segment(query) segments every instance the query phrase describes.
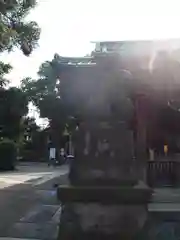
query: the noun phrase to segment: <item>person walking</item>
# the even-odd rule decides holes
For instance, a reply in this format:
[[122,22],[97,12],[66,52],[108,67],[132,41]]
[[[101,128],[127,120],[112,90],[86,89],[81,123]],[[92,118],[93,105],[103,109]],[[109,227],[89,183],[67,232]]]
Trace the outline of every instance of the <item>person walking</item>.
[[51,141],[49,144],[49,157],[48,166],[50,166],[54,165],[55,167],[56,163],[56,149]]
[[65,163],[65,150],[66,149],[62,148],[60,150],[60,163],[63,164]]

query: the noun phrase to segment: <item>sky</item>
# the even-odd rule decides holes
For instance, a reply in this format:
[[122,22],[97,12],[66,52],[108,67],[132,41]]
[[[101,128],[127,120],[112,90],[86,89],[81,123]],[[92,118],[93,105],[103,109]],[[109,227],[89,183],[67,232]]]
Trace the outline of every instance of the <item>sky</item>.
[[9,75],[12,85],[18,85],[22,78],[28,76],[36,77],[36,73],[40,64],[46,60],[50,60],[56,52],[63,56],[82,56],[90,53],[94,46],[90,41],[111,40],[123,40],[146,39],[174,37],[180,37],[179,22],[180,24],[180,13],[179,15],[180,4],[180,0],[39,0],[36,8],[32,10],[28,17],[28,20],[34,20],[38,22],[42,30],[39,46],[30,57],[25,57],[19,49],[10,54],[1,54],[0,59],[11,63],[14,69]]
[[39,0],[36,8],[32,10],[27,19],[37,21],[42,31],[38,49],[34,50],[30,57],[25,57],[19,49],[9,54],[4,53],[0,55],[0,59],[10,63],[14,68],[8,77],[11,81],[11,85],[16,86],[19,84],[21,79],[28,76],[35,77],[40,64],[45,60],[49,60],[53,58],[54,53],[58,53],[63,56],[83,56],[91,52],[94,46],[90,41],[113,40],[129,40],[169,38],[175,38],[180,37],[179,22],[180,24],[180,13],[179,15],[180,4],[180,0]]

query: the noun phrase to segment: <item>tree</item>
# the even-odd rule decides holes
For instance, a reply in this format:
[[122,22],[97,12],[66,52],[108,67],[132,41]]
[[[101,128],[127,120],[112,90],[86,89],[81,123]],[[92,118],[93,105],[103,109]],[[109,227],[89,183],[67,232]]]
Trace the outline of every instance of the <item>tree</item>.
[[[6,51],[10,52],[15,47],[20,48],[25,56],[29,56],[34,48],[37,46],[40,35],[40,29],[35,21],[27,22],[25,19],[31,9],[35,7],[36,3],[36,0],[0,0],[0,53]],[[12,67],[8,64],[4,64],[1,60],[0,63],[0,87],[4,86],[9,82],[4,77],[5,74],[9,73]]]
[[[14,48],[20,48],[25,56],[29,56],[33,49],[37,46],[40,35],[40,30],[36,22],[33,21],[29,22],[25,19],[31,9],[35,7],[37,1],[33,0],[0,0],[0,53],[6,51],[10,52]],[[18,88],[14,88],[4,89],[8,81],[4,76],[9,73],[12,68],[9,64],[6,64],[2,61],[0,61],[0,121],[1,129],[0,136],[14,139],[17,138],[20,133],[20,124],[22,116],[26,114],[28,110],[27,105],[28,101],[24,93]]]
[[40,128],[36,123],[35,119],[30,117],[25,117],[22,122],[23,131],[25,139],[26,140],[28,141],[33,139],[34,135],[37,131],[40,131]]
[[25,18],[31,9],[36,6],[36,1],[34,0],[13,0],[9,1],[1,0],[0,3],[0,50],[1,52],[6,50],[10,51],[15,47],[21,48],[21,49],[26,56],[30,56],[29,55],[34,47],[36,47],[40,34],[40,30],[36,22],[30,21],[32,22],[29,22],[25,21]]
[[28,102],[26,98],[26,96],[20,89],[16,88],[12,87],[14,88],[4,89],[0,89],[0,137],[3,138],[8,138],[12,139],[17,140],[21,131],[21,120],[22,116],[26,115],[28,111]]
[[67,98],[67,90],[69,87],[68,82],[62,81],[59,76],[61,71],[59,62],[60,58],[56,53],[51,61],[47,61],[42,64],[39,69],[38,74],[39,77],[36,81],[30,78],[26,78],[22,80],[21,87],[22,91],[26,94],[28,99],[40,110],[40,116],[43,118],[48,118],[50,123],[51,129],[51,133],[52,137],[55,142],[61,142],[63,132],[67,123],[69,126],[73,126],[77,124],[72,124],[72,121],[75,122],[73,116],[75,116],[72,105],[68,103]]
[[48,147],[47,149],[48,136],[47,129],[41,129],[36,123],[36,122],[35,118],[25,116],[25,117],[22,118],[21,127],[22,130],[21,141],[19,145],[19,155],[23,160],[28,161],[38,161],[47,157],[47,153]]
[[4,77],[4,75],[9,73],[12,68],[9,64],[6,64],[1,61],[0,62],[0,86],[1,88],[7,85],[8,82],[9,84],[9,80]]
[[43,118],[48,118],[50,122],[51,130],[51,134],[50,132],[51,137],[55,142],[59,142],[59,139],[61,136],[65,126],[65,114],[63,113],[65,109],[63,109],[62,102],[59,91],[58,90],[58,74],[56,73],[56,69],[53,65],[54,61],[56,61],[55,58],[51,61],[52,62],[48,61],[44,62],[40,67],[38,73],[39,78],[37,80],[33,80],[29,78],[23,79],[22,81],[21,88],[28,98],[40,111],[40,116]]

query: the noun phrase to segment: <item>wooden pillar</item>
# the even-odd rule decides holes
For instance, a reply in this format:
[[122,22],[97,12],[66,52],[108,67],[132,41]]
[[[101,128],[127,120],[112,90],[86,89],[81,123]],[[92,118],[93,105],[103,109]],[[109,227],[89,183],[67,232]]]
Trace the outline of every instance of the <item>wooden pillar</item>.
[[136,156],[139,169],[140,172],[139,173],[141,177],[141,180],[146,181],[146,166],[145,162],[147,161],[147,121],[148,105],[148,101],[147,97],[143,94],[138,94],[136,97],[135,103],[136,125]]

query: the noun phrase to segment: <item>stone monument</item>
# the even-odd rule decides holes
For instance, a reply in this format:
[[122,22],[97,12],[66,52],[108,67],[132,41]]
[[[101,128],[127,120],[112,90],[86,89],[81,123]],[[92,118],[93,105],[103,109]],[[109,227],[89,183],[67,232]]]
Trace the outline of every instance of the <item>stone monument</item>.
[[115,81],[111,80],[111,86],[105,80],[98,84],[95,92],[89,88],[89,96],[83,104],[81,111],[82,115],[82,120],[74,137],[75,151],[75,158],[71,165],[69,176],[70,182],[70,186],[60,186],[58,189],[58,196],[62,203],[62,212],[60,220],[59,233],[59,239],[106,239],[134,239],[145,224],[147,217],[147,205],[151,195],[151,190],[145,184],[139,183],[139,179],[137,165],[138,159],[134,159],[134,146],[133,133],[129,126],[129,122],[133,115],[133,106],[129,97],[129,90],[125,85],[126,77],[121,77]]

